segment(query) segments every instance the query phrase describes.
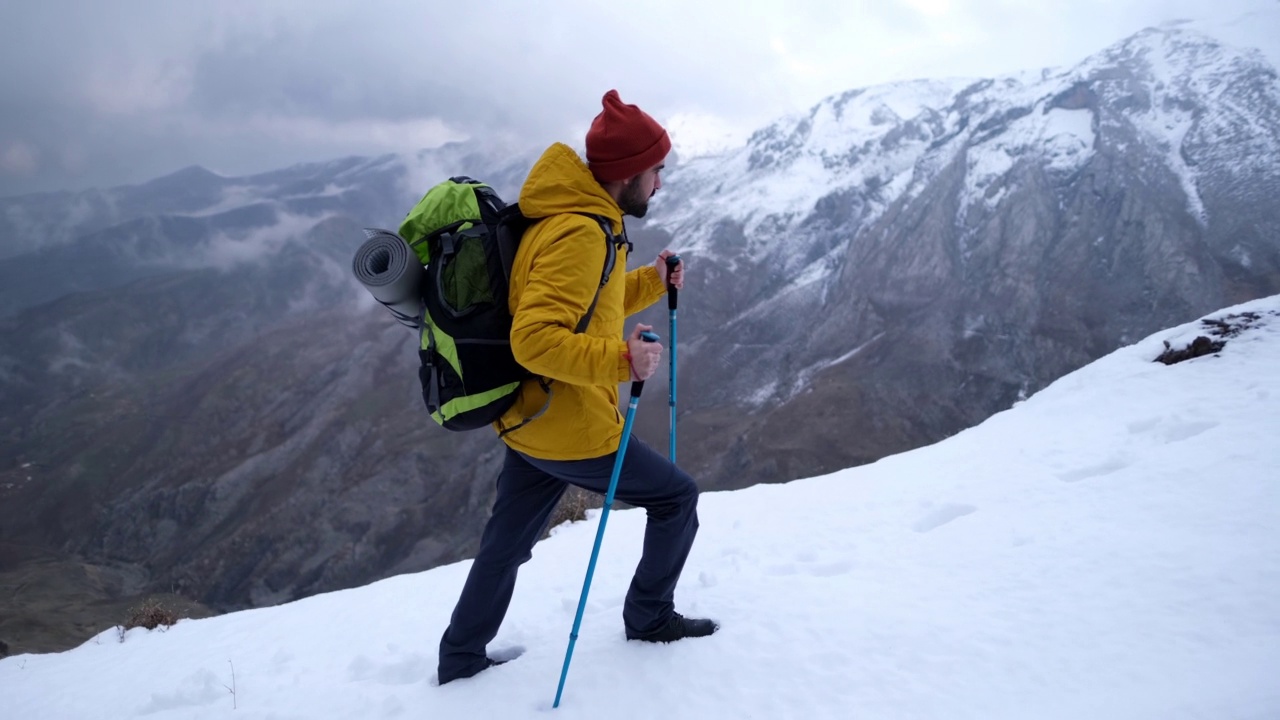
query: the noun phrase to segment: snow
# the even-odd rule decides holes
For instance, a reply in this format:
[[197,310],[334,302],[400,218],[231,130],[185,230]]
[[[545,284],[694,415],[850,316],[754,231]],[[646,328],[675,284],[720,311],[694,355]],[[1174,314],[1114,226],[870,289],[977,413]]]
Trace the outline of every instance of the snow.
[[1045,121],[1045,129],[1043,135],[1047,141],[1047,153],[1050,157],[1049,166],[1058,169],[1072,169],[1082,164],[1083,159],[1094,146],[1095,135],[1092,128],[1093,114],[1090,110],[1072,110],[1054,109],[1044,115]]
[[1225,83],[1221,80],[1237,71],[1232,62],[1239,53],[1229,53],[1222,47],[1209,43],[1187,47],[1185,41],[1176,41],[1166,34],[1150,32],[1133,43],[1136,50],[1150,67],[1153,81],[1146,89],[1150,94],[1150,109],[1143,113],[1135,113],[1132,119],[1139,131],[1147,135],[1150,144],[1163,150],[1165,165],[1176,177],[1186,197],[1188,213],[1202,224],[1208,223],[1207,213],[1199,193],[1196,172],[1187,162],[1183,150],[1188,134],[1198,122],[1197,114],[1178,100],[1190,96],[1202,97],[1202,106],[1213,112]]
[[757,408],[761,407],[772,398],[777,389],[778,384],[775,379],[759,387],[752,395],[747,398],[747,402],[753,407]]
[[1165,136],[1169,140],[1159,143],[1166,150],[1166,165],[1175,173],[1187,199],[1187,211],[1202,223],[1207,222],[1207,213],[1199,193],[1195,171],[1187,164],[1182,152],[1183,143],[1193,123],[1193,119],[1189,112],[1169,112],[1152,119],[1154,124],[1163,123]]
[[1280,67],[1280,33],[1275,32],[1280,26],[1280,4],[1270,0],[1259,2],[1252,0],[1217,0],[1217,2],[1205,4],[1199,14],[1188,18],[1184,26],[1221,40],[1236,47],[1256,48],[1274,67]]
[[883,338],[884,333],[878,333],[869,340],[836,358],[820,362],[808,368],[803,369],[796,373],[796,377],[791,386],[790,396],[794,396],[802,391],[812,388],[811,378],[817,373],[828,368],[836,366],[849,360],[861,353],[864,349]]
[[807,367],[801,368],[792,375],[785,387],[781,386],[778,380],[771,380],[758,388],[745,399],[750,407],[758,409],[768,403],[779,404],[787,401],[804,392],[811,392],[813,387],[813,377],[822,371],[841,364],[855,357],[866,348],[883,338],[884,333],[878,333],[866,342],[835,358],[821,360]]
[[[1134,129],[1144,140],[1138,145],[1156,149],[1154,173],[1169,172],[1185,194],[1187,212],[1204,226],[1209,222],[1197,173],[1224,167],[1243,178],[1253,173],[1270,174],[1280,143],[1266,112],[1275,105],[1277,89],[1273,80],[1248,91],[1240,84],[1252,74],[1265,78],[1280,42],[1234,13],[1232,22],[1188,22],[1147,29],[1067,68],[1030,71],[985,81],[962,78],[891,83],[830,96],[805,113],[781,118],[736,148],[722,141],[715,151],[674,167],[648,221],[673,235],[691,252],[707,251],[716,224],[727,219],[741,223],[747,255],[770,253],[785,267],[796,268],[821,238],[805,229],[820,199],[833,195],[853,211],[845,221],[854,233],[875,223],[894,202],[914,199],[958,159],[966,171],[957,206],[957,224],[972,231],[981,225],[968,216],[981,217],[1005,201],[1017,187],[1010,173],[1020,164],[1035,163],[1059,177],[1069,177],[1093,158],[1101,134],[1122,152],[1132,152],[1125,140]],[[1100,115],[1088,107],[1088,97],[1071,98],[1076,91],[1102,93]],[[1249,15],[1260,22],[1280,16],[1279,6]]]
[[[996,207],[1007,192],[1007,185],[999,183],[1020,158],[1036,155],[1042,157],[1044,166],[1054,172],[1067,173],[1079,168],[1092,156],[1096,142],[1093,111],[1085,109],[1046,108],[1045,98],[1051,97],[1069,82],[1067,75],[1059,75],[1030,86],[1024,86],[1012,80],[1006,80],[998,92],[1003,108],[1027,108],[1026,112],[992,137],[971,146],[966,158],[968,171],[960,204],[962,221],[967,208],[981,203],[988,208]],[[998,187],[998,191],[990,192],[991,187]]]
[[718,116],[707,113],[686,112],[673,115],[665,120],[664,125],[669,134],[675,154],[682,163],[699,157],[719,155],[741,146],[751,132],[746,127],[739,127]]
[[302,193],[280,194],[278,198],[264,199],[269,192],[278,192],[276,187],[264,187],[247,184],[237,184],[224,187],[221,191],[221,197],[217,202],[203,209],[181,213],[186,217],[209,217],[257,203],[269,203],[278,208],[285,207],[281,201],[319,198],[338,197],[348,192],[352,188],[328,182],[321,191],[312,193]]
[[560,709],[551,707],[597,519],[558,527],[524,567],[505,623],[491,651],[520,657],[470,679],[439,686],[433,681],[437,643],[469,566],[464,562],[278,606],[179,623],[166,631],[106,631],[71,652],[0,659],[0,718],[450,718],[1081,718],[1259,718],[1280,716],[1280,523],[1280,443],[1280,295],[1213,314],[1257,312],[1261,319],[1215,355],[1168,366],[1153,361],[1168,339],[1184,343],[1203,331],[1198,322],[1160,332],[1070,374],[1015,407],[933,446],[821,477],[701,496],[701,529],[676,595],[679,610],[720,620],[719,634],[662,646],[625,642],[620,619],[622,599],[641,547],[644,513],[627,509],[612,514]]
[[[812,212],[817,199],[834,191],[853,189],[859,193],[871,181],[887,185],[888,192],[868,199],[874,217],[905,188],[927,139],[916,139],[895,147],[883,147],[884,138],[903,124],[947,105],[958,91],[974,82],[966,78],[892,83],[828,98],[807,113],[781,118],[765,129],[775,131],[772,137],[787,139],[777,151],[751,144],[684,162],[666,180],[668,188],[655,199],[652,223],[691,240],[684,246],[697,251],[709,234],[708,219],[733,218],[743,223],[745,236],[766,244],[786,235],[787,231]],[[774,161],[763,167],[751,167],[752,150],[764,150]],[[806,248],[797,243],[787,243],[774,250],[785,255],[802,256]],[[848,159],[850,153],[860,155],[856,163]]]

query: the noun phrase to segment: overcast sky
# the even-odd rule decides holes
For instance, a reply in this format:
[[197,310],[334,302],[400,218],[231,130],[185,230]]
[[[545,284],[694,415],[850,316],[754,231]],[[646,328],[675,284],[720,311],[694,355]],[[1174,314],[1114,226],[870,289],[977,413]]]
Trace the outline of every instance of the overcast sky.
[[195,164],[232,176],[347,155],[417,150],[468,136],[512,138],[531,146],[561,139],[577,146],[605,91],[614,88],[690,141],[721,127],[739,135],[843,90],[894,80],[951,76],[984,77],[1043,67],[1068,65],[1144,27],[1179,18],[1230,20],[1251,9],[1280,7],[1280,0],[785,0],[601,2],[597,0],[446,2],[442,0],[225,0],[221,2],[35,0],[3,4],[0,21],[0,196],[141,182]]

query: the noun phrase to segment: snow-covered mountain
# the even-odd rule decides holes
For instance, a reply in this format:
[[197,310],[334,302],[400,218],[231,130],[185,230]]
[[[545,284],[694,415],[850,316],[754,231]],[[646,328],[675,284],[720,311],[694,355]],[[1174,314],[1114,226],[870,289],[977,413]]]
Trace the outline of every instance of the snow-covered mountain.
[[692,238],[695,249],[711,238],[713,226],[726,220],[736,221],[754,242],[745,249],[769,254],[789,267],[805,268],[808,246],[784,241],[818,210],[816,198],[852,193],[851,222],[865,227],[879,219],[894,202],[921,196],[958,157],[964,160],[964,191],[956,200],[959,225],[974,211],[998,206],[1008,188],[1002,182],[1019,162],[1035,163],[1052,173],[1070,177],[1084,169],[1099,152],[1157,149],[1158,166],[1147,170],[1174,175],[1185,194],[1188,213],[1207,222],[1199,185],[1212,185],[1224,175],[1274,174],[1280,143],[1276,72],[1259,50],[1229,47],[1194,31],[1152,27],[1065,70],[1050,70],[997,79],[920,80],[853,90],[827,99],[802,115],[785,118],[754,133],[744,147],[692,159],[678,170],[657,200],[659,225],[675,234]]
[[[845,463],[955,432],[1125,342],[1221,305],[1280,290],[1280,120],[1280,87],[1275,70],[1259,51],[1230,47],[1195,31],[1175,26],[1143,31],[1069,68],[988,80],[929,80],[853,90],[757,131],[742,148],[692,160],[674,172],[657,200],[651,224],[691,259],[686,359],[690,421],[727,430],[702,469],[723,480],[740,477],[744,464],[758,480],[815,472],[817,467],[790,468],[777,452],[794,444],[787,429],[830,413],[855,419],[816,431]],[[699,410],[724,419],[728,407],[754,421],[702,419]],[[893,409],[906,404],[917,412],[902,424]]]
[[[1270,718],[1280,714],[1280,618],[1274,601],[1280,589],[1280,494],[1274,474],[1280,463],[1280,300],[1279,296],[1216,312],[1202,321],[1156,333],[1057,381],[1026,401],[946,441],[865,466],[788,484],[701,495],[701,529],[676,594],[678,608],[722,622],[712,637],[653,647],[624,641],[620,618],[622,600],[642,544],[645,513],[630,509],[612,513],[557,717],[574,718],[1117,718]],[[515,660],[441,687],[435,681],[436,647],[469,566],[468,561],[269,608],[180,622],[166,630],[106,630],[71,652],[0,659],[0,715],[12,718],[329,718],[424,717],[540,718],[550,711],[597,523],[590,520],[561,526],[535,548],[490,654]],[[1170,365],[1154,362],[1168,347],[1181,350],[1200,335],[1225,343],[1217,353]]]

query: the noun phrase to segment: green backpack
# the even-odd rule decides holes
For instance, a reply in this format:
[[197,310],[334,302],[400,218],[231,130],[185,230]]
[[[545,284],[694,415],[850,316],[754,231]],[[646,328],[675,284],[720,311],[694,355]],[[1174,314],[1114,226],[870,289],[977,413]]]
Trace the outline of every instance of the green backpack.
[[[506,204],[489,185],[458,175],[431,188],[405,218],[398,231],[426,267],[421,289],[423,308],[420,335],[420,379],[424,401],[433,420],[448,430],[471,430],[494,423],[513,405],[522,382],[535,376],[516,362],[510,347],[511,316],[507,299],[512,264],[522,235],[535,221],[523,216],[517,204]],[[601,225],[607,245],[606,260],[597,294],[574,332],[583,332],[591,320],[602,289],[616,264],[616,241],[607,218],[591,215]],[[503,430],[508,433],[541,415],[548,405],[516,426]],[[541,382],[550,399],[550,382],[540,378]]]

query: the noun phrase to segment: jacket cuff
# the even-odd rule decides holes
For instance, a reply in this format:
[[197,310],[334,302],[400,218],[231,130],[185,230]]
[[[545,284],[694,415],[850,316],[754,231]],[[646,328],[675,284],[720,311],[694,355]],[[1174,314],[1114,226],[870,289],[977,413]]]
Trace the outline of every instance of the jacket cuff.
[[667,290],[665,285],[662,280],[657,268],[652,265],[647,265],[641,268],[642,273],[641,277],[644,284],[645,297],[650,301],[646,304],[651,304],[666,295]]

